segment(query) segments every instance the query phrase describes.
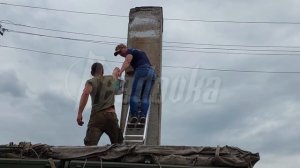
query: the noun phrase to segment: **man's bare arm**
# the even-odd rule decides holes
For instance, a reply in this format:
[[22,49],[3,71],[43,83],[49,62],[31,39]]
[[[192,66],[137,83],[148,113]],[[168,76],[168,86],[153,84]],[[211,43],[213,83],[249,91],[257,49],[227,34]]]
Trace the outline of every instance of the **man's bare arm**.
[[85,107],[88,101],[89,95],[92,90],[92,86],[90,84],[86,84],[83,92],[81,96],[78,112],[77,117],[77,121],[78,125],[82,126],[84,124],[83,119],[83,114],[82,116]]
[[122,67],[120,71],[119,76],[123,75],[122,74],[125,70],[126,69],[130,66],[131,60],[132,62],[133,56],[130,54],[129,54],[125,57],[125,61],[123,63]]

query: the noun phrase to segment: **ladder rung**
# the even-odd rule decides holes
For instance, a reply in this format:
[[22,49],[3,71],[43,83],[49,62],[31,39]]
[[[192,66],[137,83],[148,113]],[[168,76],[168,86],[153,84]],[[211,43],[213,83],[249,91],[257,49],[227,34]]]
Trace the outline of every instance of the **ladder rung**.
[[125,137],[143,137],[143,135],[125,135]]
[[[151,102],[150,105],[148,109],[148,113],[146,117],[146,121],[144,124],[130,125],[132,124],[128,123],[129,121],[129,107],[128,110],[127,116],[125,122],[125,127],[123,133],[124,139],[124,143],[140,143],[144,144],[146,140],[144,139],[146,139],[149,119],[149,115],[151,107]],[[122,102],[122,106],[127,106],[130,104],[127,102]]]
[[138,130],[143,130],[145,128],[133,127],[127,127],[128,129],[132,131],[136,130],[140,131]]
[[143,143],[145,141],[143,140],[124,140],[125,142],[138,143]]

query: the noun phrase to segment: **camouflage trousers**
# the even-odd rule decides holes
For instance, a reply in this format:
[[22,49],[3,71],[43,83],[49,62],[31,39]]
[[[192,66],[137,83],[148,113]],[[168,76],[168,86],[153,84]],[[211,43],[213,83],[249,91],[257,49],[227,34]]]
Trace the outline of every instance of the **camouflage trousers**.
[[117,117],[115,112],[100,111],[98,112],[92,112],[90,116],[90,121],[89,119],[88,127],[86,132],[86,136],[84,139],[84,144],[87,146],[92,146],[97,145],[103,133],[107,134],[110,140],[111,144],[122,143],[123,141],[123,136],[121,130],[119,126]]

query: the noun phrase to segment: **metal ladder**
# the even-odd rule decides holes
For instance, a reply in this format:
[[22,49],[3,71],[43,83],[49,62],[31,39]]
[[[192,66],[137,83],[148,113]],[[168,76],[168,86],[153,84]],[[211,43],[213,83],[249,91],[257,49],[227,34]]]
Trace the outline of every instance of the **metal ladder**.
[[128,127],[129,113],[129,109],[128,107],[128,111],[125,124],[124,133],[123,132],[124,142],[126,144],[145,144],[147,134],[149,119],[150,110],[151,106],[151,103],[150,103],[147,114],[146,119],[146,121],[143,127],[138,127],[136,126],[137,124],[133,127]]

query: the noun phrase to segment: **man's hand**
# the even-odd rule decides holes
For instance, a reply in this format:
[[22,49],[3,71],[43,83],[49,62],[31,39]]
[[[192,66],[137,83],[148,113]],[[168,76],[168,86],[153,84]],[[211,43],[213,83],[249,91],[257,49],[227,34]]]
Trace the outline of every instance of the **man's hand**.
[[82,93],[79,105],[78,113],[76,114],[78,114],[77,117],[77,122],[79,126],[82,126],[84,124],[82,115],[85,107],[88,101],[89,96],[89,92],[90,94],[92,90],[92,85],[88,83],[85,86],[83,93]]
[[121,77],[122,75],[122,71],[119,71],[118,73],[118,77]]
[[79,126],[82,126],[84,124],[83,119],[83,118],[82,114],[78,114],[77,117],[77,122]]
[[115,69],[113,71],[113,76],[117,79],[119,76],[119,74],[121,70],[117,67],[115,67]]

